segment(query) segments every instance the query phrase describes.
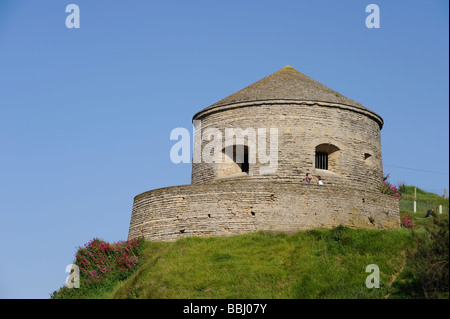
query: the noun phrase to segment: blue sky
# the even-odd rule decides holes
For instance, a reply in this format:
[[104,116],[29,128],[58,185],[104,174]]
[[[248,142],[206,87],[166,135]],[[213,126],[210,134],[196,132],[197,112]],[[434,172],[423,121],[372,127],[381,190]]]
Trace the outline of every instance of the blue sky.
[[[0,298],[48,298],[50,293],[64,285],[66,265],[72,262],[77,248],[96,236],[111,242],[127,239],[133,196],[150,189],[190,183],[191,164],[173,165],[168,154],[174,142],[169,139],[171,130],[177,127],[192,128],[191,117],[200,110],[285,66],[289,65],[381,115],[386,123],[382,131],[383,164],[393,183],[403,182],[442,194],[449,183],[449,84],[448,1],[332,1],[194,0],[184,1],[0,0]],[[366,5],[376,3],[380,9],[380,29],[369,29],[365,27]],[[80,9],[80,29],[66,29],[66,5],[76,3]]]

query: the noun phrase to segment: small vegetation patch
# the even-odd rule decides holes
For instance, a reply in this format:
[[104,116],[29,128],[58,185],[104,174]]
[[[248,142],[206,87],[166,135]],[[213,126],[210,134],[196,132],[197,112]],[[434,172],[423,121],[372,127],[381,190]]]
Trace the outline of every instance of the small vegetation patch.
[[66,285],[51,295],[52,299],[83,298],[94,298],[99,297],[113,287],[117,283],[126,279],[136,270],[142,261],[141,254],[145,242],[143,238],[139,238],[126,241],[122,241],[112,244],[106,242],[98,238],[94,238],[82,247],[79,248],[76,254],[74,264],[79,268],[79,288],[73,287],[69,289]]

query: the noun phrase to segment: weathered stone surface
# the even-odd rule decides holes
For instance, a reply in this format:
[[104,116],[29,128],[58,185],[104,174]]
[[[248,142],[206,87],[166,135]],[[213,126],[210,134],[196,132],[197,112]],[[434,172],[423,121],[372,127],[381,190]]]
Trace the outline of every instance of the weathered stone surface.
[[[359,109],[352,109],[342,106],[324,103],[284,102],[278,101],[277,103],[267,102],[254,103],[250,105],[219,108],[197,114],[196,120],[201,120],[201,132],[211,128],[218,128],[224,138],[226,128],[241,128],[245,130],[249,128],[266,128],[267,134],[266,146],[269,147],[269,128],[278,128],[278,169],[274,174],[266,175],[260,174],[261,168],[268,165],[259,163],[258,156],[256,163],[250,165],[249,178],[254,179],[296,181],[304,179],[306,172],[316,175],[320,175],[326,183],[362,188],[374,189],[377,183],[381,182],[383,177],[380,132],[380,122]],[[202,163],[193,163],[192,170],[192,183],[201,183],[214,181],[222,176],[226,163]],[[315,169],[315,157],[316,147],[328,144],[340,149],[332,155],[336,156],[333,166],[328,171]],[[199,152],[209,141],[203,141],[197,136],[194,143],[194,152]],[[365,154],[370,154],[370,162],[365,159]]]
[[[194,161],[192,168],[192,184],[152,190],[135,197],[129,231],[129,239],[144,235],[147,240],[172,241],[184,236],[220,236],[245,233],[259,230],[292,231],[342,225],[350,227],[388,229],[400,227],[399,207],[397,198],[379,193],[376,187],[383,177],[380,131],[383,125],[383,119],[374,112],[315,81],[290,67],[285,68],[195,114],[193,120],[201,125],[201,132],[197,126],[194,142]],[[278,133],[277,170],[268,174],[262,173],[267,164],[262,162],[257,154],[255,163],[250,163],[247,173],[237,162],[207,163],[203,162],[195,163],[195,158],[210,141],[202,141],[201,133],[208,129],[215,129],[221,134],[224,147],[227,128],[255,129],[266,128],[266,147],[270,145],[270,128],[276,128]],[[315,152],[327,152],[328,170],[315,168]],[[301,183],[307,172],[321,176],[325,185],[310,185]],[[242,143],[250,155],[254,146],[247,136]],[[376,217],[373,225],[369,220],[369,212]],[[222,160],[227,156],[223,148]]]
[[[261,181],[233,180],[201,184],[177,186],[154,190],[135,196],[129,233],[129,239],[143,235],[147,240],[160,241],[173,241],[179,238],[189,236],[221,236],[246,233],[260,230],[279,231],[296,231],[322,227],[329,228],[340,225],[356,228],[390,229],[399,227],[398,199],[378,192],[340,186],[322,185],[311,185],[299,183],[284,183]],[[374,225],[368,220],[369,213],[376,217]]]

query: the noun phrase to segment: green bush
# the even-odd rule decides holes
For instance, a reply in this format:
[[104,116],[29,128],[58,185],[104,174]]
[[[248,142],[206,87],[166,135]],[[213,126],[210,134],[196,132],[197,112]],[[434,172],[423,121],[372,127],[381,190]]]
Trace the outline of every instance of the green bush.
[[426,232],[425,236],[417,236],[417,250],[411,257],[414,262],[413,269],[417,274],[422,286],[425,297],[430,298],[438,298],[449,291],[449,221],[448,216],[434,216],[432,224],[425,226]]
[[448,215],[443,215],[430,218],[431,223],[424,224],[420,231],[412,231],[412,235],[415,240],[415,244],[408,250],[407,257],[408,262],[404,270],[395,283],[393,287],[393,298],[448,298],[449,286],[449,219]]

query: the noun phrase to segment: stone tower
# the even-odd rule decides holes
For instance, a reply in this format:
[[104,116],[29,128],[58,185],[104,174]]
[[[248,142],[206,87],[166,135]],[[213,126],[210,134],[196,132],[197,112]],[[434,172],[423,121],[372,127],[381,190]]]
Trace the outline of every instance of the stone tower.
[[[240,128],[244,130],[248,128],[278,128],[278,170],[271,174],[260,174],[260,166],[267,166],[257,161],[249,164],[246,174],[239,174],[243,169],[236,163],[201,163],[194,163],[192,171],[192,184],[210,182],[222,178],[243,177],[276,181],[295,182],[305,178],[305,173],[309,172],[314,175],[320,175],[327,184],[344,185],[364,189],[373,189],[383,178],[380,131],[384,122],[380,116],[363,106],[301,73],[289,65],[280,70],[212,105],[195,114],[192,120],[201,122],[201,133],[210,128],[218,128],[225,139],[225,128]],[[197,136],[193,152],[200,152],[208,142]],[[248,145],[247,136],[244,145],[244,157],[253,152]],[[230,140],[230,146],[237,143]]]
[[[171,241],[186,236],[222,236],[261,230],[292,231],[341,225],[363,228],[398,228],[400,222],[398,200],[377,190],[377,183],[381,182],[383,177],[380,132],[383,125],[383,119],[371,110],[299,72],[289,65],[280,70],[202,110],[193,116],[195,131],[192,171],[192,184],[152,190],[135,196],[129,231],[129,239],[142,235],[149,240]],[[303,183],[306,173],[321,177],[324,185]],[[374,224],[368,219],[369,214],[375,216]]]

